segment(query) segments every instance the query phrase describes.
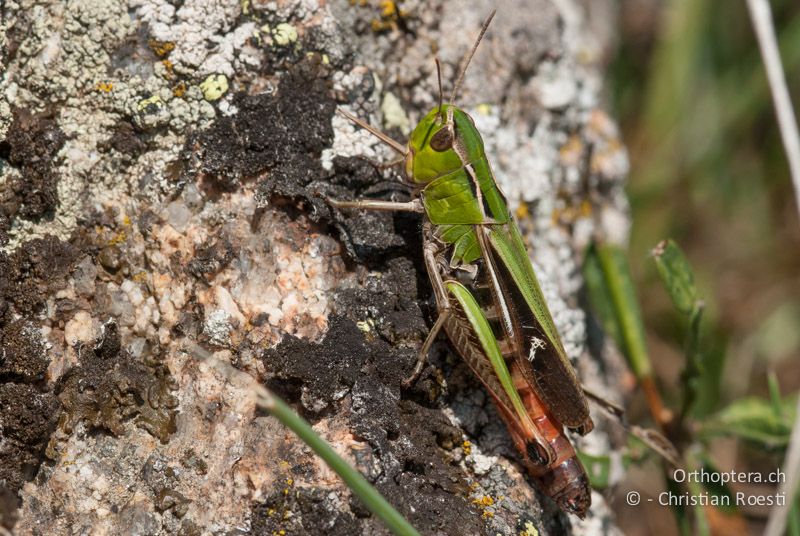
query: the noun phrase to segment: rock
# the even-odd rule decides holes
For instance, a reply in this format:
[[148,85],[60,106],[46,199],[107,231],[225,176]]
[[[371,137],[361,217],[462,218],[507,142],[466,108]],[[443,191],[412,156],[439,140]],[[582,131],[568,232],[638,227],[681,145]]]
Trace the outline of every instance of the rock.
[[[599,493],[585,522],[561,514],[525,477],[508,435],[483,388],[442,339],[435,344],[423,375],[411,389],[402,387],[436,313],[422,259],[419,215],[333,211],[323,197],[409,199],[396,174],[377,165],[393,158],[381,143],[334,112],[342,106],[399,139],[439,99],[432,44],[442,62],[446,95],[492,3],[449,0],[403,2],[403,10],[380,10],[370,3],[312,0],[237,2],[135,0],[39,3],[23,0],[4,7],[0,103],[0,334],[6,352],[0,366],[0,488],[0,524],[22,534],[369,534],[386,534],[386,529],[294,435],[256,408],[247,383],[252,377],[281,395],[372,482],[423,534],[543,534],[616,532],[607,506]],[[494,172],[520,222],[556,324],[578,369],[595,373],[607,355],[586,345],[586,318],[578,303],[581,252],[595,231],[624,238],[629,222],[623,188],[628,162],[612,118],[601,109],[603,40],[594,37],[577,0],[506,0],[473,60],[457,99],[481,131]],[[582,447],[612,449],[601,419]],[[243,375],[223,374],[207,357],[235,366]],[[618,380],[594,376],[602,388]]]

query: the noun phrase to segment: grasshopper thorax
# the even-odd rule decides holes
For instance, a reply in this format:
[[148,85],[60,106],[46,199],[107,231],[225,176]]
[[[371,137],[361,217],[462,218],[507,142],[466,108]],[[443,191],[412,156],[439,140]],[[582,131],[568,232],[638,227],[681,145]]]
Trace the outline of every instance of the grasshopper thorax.
[[468,114],[454,105],[443,105],[432,110],[421,120],[410,136],[405,161],[405,170],[409,180],[414,183],[425,184],[435,179],[460,169],[483,155],[483,145],[479,134]]

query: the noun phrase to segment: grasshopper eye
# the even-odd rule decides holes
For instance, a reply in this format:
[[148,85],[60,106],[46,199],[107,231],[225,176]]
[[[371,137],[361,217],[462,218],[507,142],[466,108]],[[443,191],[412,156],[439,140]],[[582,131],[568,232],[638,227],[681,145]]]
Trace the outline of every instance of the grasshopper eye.
[[430,143],[431,148],[438,152],[443,152],[452,148],[454,137],[451,128],[444,127],[431,137]]

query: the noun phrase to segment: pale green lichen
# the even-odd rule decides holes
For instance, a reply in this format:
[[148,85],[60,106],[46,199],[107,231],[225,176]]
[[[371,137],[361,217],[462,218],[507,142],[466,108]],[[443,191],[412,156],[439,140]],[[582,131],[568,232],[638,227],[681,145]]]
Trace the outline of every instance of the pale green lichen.
[[524,526],[524,530],[520,532],[520,536],[538,536],[539,532],[538,530],[531,521],[526,521]]
[[411,130],[410,122],[399,100],[394,94],[387,92],[384,96],[381,106],[382,111],[386,128],[398,128],[404,134],[408,135]]
[[227,91],[229,86],[227,77],[223,74],[212,74],[207,77],[199,86],[204,96],[205,100],[212,102],[221,98]]
[[279,46],[286,46],[296,42],[298,38],[298,34],[297,30],[293,25],[286,23],[279,23],[272,32],[272,33],[275,44]]
[[159,108],[163,106],[164,103],[159,95],[153,95],[149,97],[144,99],[143,99],[136,104],[137,112],[144,113],[155,108]]

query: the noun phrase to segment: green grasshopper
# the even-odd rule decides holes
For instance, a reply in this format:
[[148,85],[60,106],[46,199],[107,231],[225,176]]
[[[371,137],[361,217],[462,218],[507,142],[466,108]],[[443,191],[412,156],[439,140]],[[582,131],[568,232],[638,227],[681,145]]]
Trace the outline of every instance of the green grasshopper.
[[519,230],[496,183],[479,134],[471,117],[453,104],[466,69],[495,13],[491,13],[464,64],[447,105],[443,104],[440,62],[436,61],[439,84],[439,104],[418,123],[406,146],[342,110],[342,114],[370,132],[403,156],[407,180],[417,194],[410,203],[369,200],[346,201],[327,199],[334,208],[417,212],[423,214],[424,256],[439,314],[422,347],[408,386],[422,371],[429,349],[441,329],[490,393],[528,469],[541,488],[563,510],[583,517],[592,500],[587,476],[562,426],[584,435],[593,429],[586,397],[566,354],[546,303]]

